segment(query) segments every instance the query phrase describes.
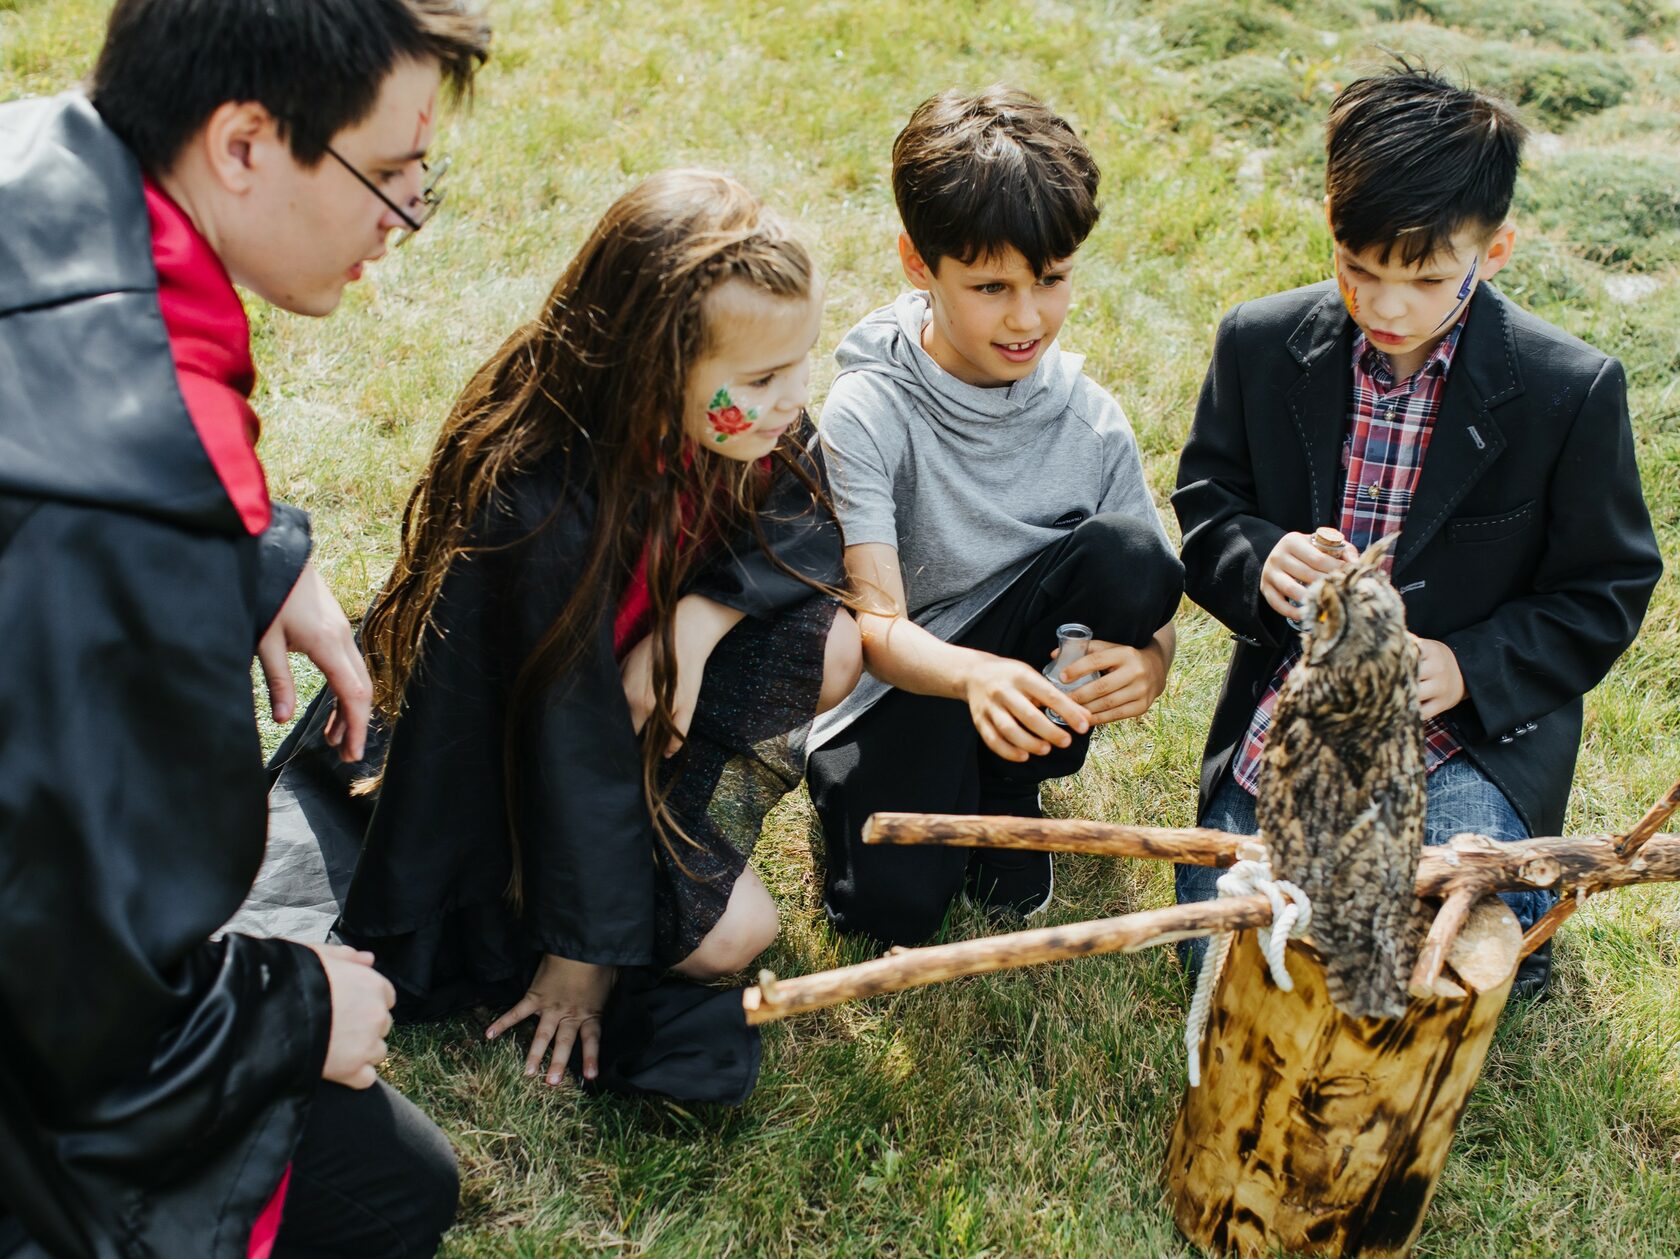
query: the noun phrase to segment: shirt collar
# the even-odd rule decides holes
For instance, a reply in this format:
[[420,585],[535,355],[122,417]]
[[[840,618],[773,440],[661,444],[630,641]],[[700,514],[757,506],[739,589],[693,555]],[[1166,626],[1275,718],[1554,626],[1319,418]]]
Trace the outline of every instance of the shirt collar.
[[[1444,378],[1449,370],[1469,312],[1470,302],[1466,301],[1462,310],[1447,333],[1410,379],[1423,380],[1432,375]],[[1369,341],[1362,329],[1355,339],[1352,352],[1352,361],[1386,389],[1395,385],[1391,361],[1387,353]]]

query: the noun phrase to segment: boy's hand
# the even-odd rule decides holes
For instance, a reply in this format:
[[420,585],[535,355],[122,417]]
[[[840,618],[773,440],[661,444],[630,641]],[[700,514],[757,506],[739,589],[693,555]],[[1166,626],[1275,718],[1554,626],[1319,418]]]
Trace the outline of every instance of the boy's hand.
[[1412,636],[1419,649],[1418,693],[1421,715],[1425,721],[1453,708],[1465,698],[1466,690],[1463,676],[1453,651],[1442,641]]
[[356,1089],[372,1087],[377,1078],[376,1067],[387,1055],[386,1037],[392,1026],[391,1010],[397,996],[390,982],[373,969],[373,954],[337,945],[313,943],[305,945],[317,954],[328,979],[331,1003],[331,1023],[326,1057],[321,1073],[322,1079]]
[[1310,534],[1296,532],[1284,534],[1264,562],[1261,579],[1261,593],[1267,604],[1287,620],[1297,620],[1307,587],[1324,576],[1344,568],[1358,558],[1351,545],[1345,544],[1340,555],[1329,554],[1315,545]]
[[311,562],[306,564],[281,609],[259,641],[257,652],[270,694],[272,718],[279,724],[290,720],[295,710],[296,693],[287,653],[304,653],[321,671],[337,702],[323,732],[327,743],[338,748],[341,760],[354,763],[363,757],[373,688],[350,626],[337,601]]
[[583,1078],[591,1080],[597,1077],[602,1010],[616,978],[616,968],[573,961],[548,953],[542,960],[525,996],[485,1031],[489,1040],[534,1014],[539,1021],[527,1055],[524,1073],[529,1077],[538,1075],[545,1050],[553,1045],[546,1084],[560,1084],[575,1040],[581,1045]]
[[1073,735],[1051,721],[1042,710],[1048,705],[1062,715],[1071,730],[1083,734],[1090,728],[1090,713],[1047,680],[1039,670],[1012,658],[975,653],[979,657],[964,678],[962,690],[976,728],[987,747],[1001,759],[1024,764],[1032,755],[1047,755],[1053,746],[1067,748]]
[[1154,643],[1142,649],[1093,639],[1082,658],[1068,668],[1076,679],[1096,670],[1101,674],[1070,693],[1070,697],[1088,710],[1093,726],[1143,716],[1163,691],[1166,683],[1167,665],[1159,648]]
[[[679,736],[687,736],[695,710],[707,660],[719,641],[742,619],[743,614],[697,594],[681,598],[675,608],[673,633],[677,673],[673,702],[673,715]],[[653,712],[655,702],[652,672],[652,634],[635,645],[621,665],[621,679],[631,711],[634,730],[639,733]],[[663,754],[671,756],[681,747],[681,737],[671,739]]]

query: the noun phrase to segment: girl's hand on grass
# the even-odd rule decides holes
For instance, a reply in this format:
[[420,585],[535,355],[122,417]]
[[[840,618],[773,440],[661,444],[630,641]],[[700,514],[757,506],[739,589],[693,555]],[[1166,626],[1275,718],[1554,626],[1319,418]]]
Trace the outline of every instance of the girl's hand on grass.
[[1167,667],[1159,649],[1153,645],[1140,649],[1093,639],[1082,658],[1069,667],[1076,679],[1096,670],[1101,674],[1070,693],[1070,697],[1089,711],[1093,726],[1144,715],[1165,688]]
[[[1019,660],[983,654],[964,679],[963,690],[975,726],[986,746],[1000,758],[1022,764],[1033,755],[1047,755],[1053,746],[1067,748],[1073,741],[1069,730],[1083,734],[1090,728],[1091,715],[1068,695],[1048,681],[1041,672]],[[1045,706],[1055,709],[1069,725],[1061,729],[1042,712]]]
[[554,955],[544,955],[525,997],[488,1027],[486,1037],[490,1040],[535,1014],[539,1019],[526,1059],[525,1074],[533,1078],[541,1070],[543,1054],[553,1045],[546,1081],[551,1086],[560,1084],[575,1041],[581,1046],[583,1079],[592,1080],[597,1077],[602,1010],[616,978],[616,968],[573,961]]
[[1297,620],[1307,587],[1322,577],[1346,567],[1358,557],[1351,546],[1345,546],[1340,555],[1332,555],[1318,548],[1309,534],[1297,532],[1284,534],[1264,562],[1261,578],[1261,593],[1267,604],[1287,620]]

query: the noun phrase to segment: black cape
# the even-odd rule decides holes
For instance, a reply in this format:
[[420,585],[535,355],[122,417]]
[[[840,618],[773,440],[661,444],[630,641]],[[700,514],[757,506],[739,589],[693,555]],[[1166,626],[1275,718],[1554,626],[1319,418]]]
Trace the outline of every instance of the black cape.
[[140,169],[80,96],[0,105],[0,512],[0,944],[0,1253],[20,1242],[59,1256],[245,1256],[252,1223],[282,1177],[320,1075],[331,1015],[325,975],[311,951],[279,940],[209,939],[239,905],[261,862],[267,816],[251,684],[252,650],[308,558],[307,520],[279,507],[266,535],[250,537],[202,448],[180,394],[158,301]]
[[[517,478],[475,526],[472,542],[484,546],[447,575],[421,661],[403,696],[403,713],[388,744],[376,730],[364,766],[340,766],[320,735],[332,700],[324,694],[274,756],[270,863],[241,919],[266,928],[318,929],[343,908],[335,929],[344,941],[370,950],[398,990],[400,1019],[435,1018],[478,1003],[504,1007],[518,1000],[543,952],[621,968],[621,977],[604,1017],[601,1083],[618,1091],[659,1093],[684,1100],[738,1103],[751,1091],[760,1061],[757,1030],[746,1026],[738,992],[720,992],[659,974],[654,963],[655,837],[642,791],[640,755],[613,652],[611,615],[603,615],[583,661],[526,710],[510,775],[504,759],[506,709],[512,677],[574,589],[596,515],[587,456],[555,456]],[[750,615],[767,617],[813,595],[808,581],[833,584],[842,579],[840,534],[830,512],[792,474],[778,468],[761,515],[769,551],[748,531],[726,540],[691,589]],[[510,910],[510,799],[518,827],[524,890],[522,911]],[[822,484],[820,456],[808,426],[795,435],[806,471]],[[350,782],[374,772],[383,757],[385,775],[377,799],[350,797]]]

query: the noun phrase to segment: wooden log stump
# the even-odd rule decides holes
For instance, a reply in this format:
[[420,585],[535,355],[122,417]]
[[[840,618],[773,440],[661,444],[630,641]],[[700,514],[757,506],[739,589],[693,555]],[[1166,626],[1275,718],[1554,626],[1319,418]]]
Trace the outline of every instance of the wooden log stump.
[[1166,1169],[1176,1222],[1184,1235],[1210,1253],[1268,1257],[1278,1252],[1367,1257],[1405,1256],[1412,1249],[1471,1089],[1478,1078],[1514,973],[1521,933],[1515,918],[1497,898],[1478,903],[1449,953],[1432,995],[1412,1000],[1405,1016],[1391,1020],[1348,1018],[1329,999],[1322,960],[1309,941],[1291,942],[1287,958],[1294,991],[1283,992],[1273,983],[1253,930],[1238,933],[1214,995],[1201,1051],[1203,1083],[1188,1092],[1172,1135]]

